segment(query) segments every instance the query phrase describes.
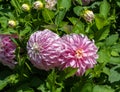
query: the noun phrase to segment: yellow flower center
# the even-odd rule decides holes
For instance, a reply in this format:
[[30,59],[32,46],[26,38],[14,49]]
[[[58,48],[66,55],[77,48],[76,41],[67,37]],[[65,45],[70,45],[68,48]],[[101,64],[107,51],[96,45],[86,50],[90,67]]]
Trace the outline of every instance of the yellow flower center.
[[83,50],[82,49],[77,49],[79,50],[76,50],[75,54],[76,52],[75,56],[78,58],[81,58],[83,55]]

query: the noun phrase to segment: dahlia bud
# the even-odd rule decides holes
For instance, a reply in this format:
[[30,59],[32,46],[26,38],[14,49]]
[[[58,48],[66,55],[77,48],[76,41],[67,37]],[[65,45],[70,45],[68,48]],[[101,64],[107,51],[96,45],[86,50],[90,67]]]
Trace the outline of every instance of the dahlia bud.
[[16,22],[13,20],[9,20],[8,22],[8,26],[14,28],[16,26]]
[[88,5],[89,4],[91,0],[82,0],[82,5]]
[[15,57],[16,43],[15,45],[11,39],[12,38],[16,38],[16,35],[6,35],[0,34],[0,62],[4,65],[8,66],[9,68],[13,69],[17,63],[16,61],[15,63],[15,59],[14,61]]
[[27,4],[23,4],[22,6],[22,10],[25,11],[29,11],[30,9],[29,5]]
[[35,1],[33,5],[35,7],[33,8],[38,10],[42,8],[43,8],[43,3],[40,1]]
[[57,5],[57,0],[44,0],[46,1],[45,8],[49,8],[47,9],[54,10],[55,8],[56,3]]
[[88,22],[92,22],[93,18],[94,20],[94,15],[93,11],[87,10],[86,10],[83,15],[83,18]]

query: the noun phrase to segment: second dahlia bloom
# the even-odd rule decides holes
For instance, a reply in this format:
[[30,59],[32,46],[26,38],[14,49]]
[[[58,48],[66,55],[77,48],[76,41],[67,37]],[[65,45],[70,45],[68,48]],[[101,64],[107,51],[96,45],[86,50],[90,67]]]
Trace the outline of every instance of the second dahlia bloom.
[[9,68],[13,69],[17,63],[18,62],[15,62],[14,58],[15,60],[15,54],[16,46],[12,41],[10,38],[12,37],[13,38],[17,38],[15,36],[7,35],[2,35],[1,33],[0,38],[0,62],[4,65],[8,66]]
[[96,64],[96,59],[98,58],[97,51],[98,50],[94,43],[94,41],[91,41],[91,40],[87,38],[87,36],[75,34],[70,34],[72,35],[66,35],[62,37],[63,42],[65,43],[67,47],[66,48],[62,53],[63,58],[64,56],[64,61],[65,63],[61,66],[63,70],[64,69],[68,67],[77,68],[78,68],[77,72],[76,73],[77,76],[79,76],[83,75],[86,70],[90,68],[93,68],[94,64]]
[[58,60],[59,55],[60,57],[60,52],[59,52],[61,48],[60,49],[60,44],[61,44],[59,40],[60,39],[58,35],[47,29],[46,29],[42,31],[38,31],[34,33],[31,35],[27,44],[27,47],[28,55],[32,64],[36,67],[40,69],[47,70],[54,68],[58,66],[59,66],[60,62],[59,61],[61,60]]

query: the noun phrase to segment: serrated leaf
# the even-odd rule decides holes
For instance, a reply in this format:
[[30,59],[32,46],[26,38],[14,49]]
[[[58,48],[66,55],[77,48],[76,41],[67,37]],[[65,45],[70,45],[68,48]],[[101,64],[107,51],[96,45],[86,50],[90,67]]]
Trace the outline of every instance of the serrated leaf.
[[61,10],[60,9],[55,19],[55,23],[58,27],[62,21],[63,20],[66,13],[66,10],[64,9]]
[[101,15],[95,15],[95,19],[96,25],[98,29],[99,30],[103,28],[105,26],[109,24],[109,21],[105,20],[103,16]]
[[58,9],[61,8],[65,9],[67,11],[71,6],[71,0],[58,0],[57,3],[58,1],[57,6]]
[[9,20],[5,17],[0,17],[0,24],[2,28],[6,28],[7,26],[7,20]]
[[100,14],[104,16],[104,18],[107,18],[108,14],[110,10],[110,4],[106,1],[108,0],[103,0],[100,6]]
[[81,88],[83,89],[79,92],[92,92],[93,86],[91,83],[87,83]]
[[115,51],[116,50],[112,50],[111,53],[112,56],[119,56],[119,52]]
[[64,71],[66,75],[65,74],[65,79],[66,79],[72,76],[76,73],[77,69],[78,68],[73,68],[69,67],[64,70]]
[[24,36],[29,32],[31,31],[31,27],[28,26],[27,25],[25,29],[20,31],[20,36]]
[[82,0],[75,0],[81,5],[82,5]]
[[106,38],[109,34],[110,30],[110,27],[108,26],[105,27],[95,33],[95,40],[101,41],[102,40],[106,39]]
[[110,69],[106,67],[103,68],[103,73],[107,74],[109,77],[110,73]]
[[81,12],[83,9],[83,7],[81,6],[77,6],[73,8],[74,12],[77,16],[80,16]]
[[47,9],[45,9],[42,11],[42,15],[45,21],[51,21],[52,23],[52,19],[53,19],[55,15],[54,12]]
[[7,87],[8,81],[7,80],[0,80],[0,90],[2,90],[6,85]]
[[118,34],[114,34],[110,36],[106,39],[106,46],[110,46],[115,44],[114,43],[118,40],[119,35]]
[[114,89],[113,89],[110,87],[106,85],[95,85],[92,92],[115,92]]
[[85,33],[84,30],[85,25],[78,19],[74,17],[70,17],[72,18],[69,18],[70,22],[74,25],[73,26],[72,32],[75,33],[80,34],[81,33]]
[[36,89],[43,92],[46,92],[46,88],[45,84],[42,84]]
[[106,50],[100,50],[98,53],[99,56],[98,61],[100,63],[106,63],[110,61],[110,55],[109,50],[105,49]]
[[108,78],[111,83],[115,82],[120,81],[120,73],[115,70],[120,67],[120,66],[117,66],[113,68],[110,70],[110,73],[109,78]]
[[116,64],[120,64],[120,56],[118,57],[112,57],[110,58],[110,62],[108,63]]

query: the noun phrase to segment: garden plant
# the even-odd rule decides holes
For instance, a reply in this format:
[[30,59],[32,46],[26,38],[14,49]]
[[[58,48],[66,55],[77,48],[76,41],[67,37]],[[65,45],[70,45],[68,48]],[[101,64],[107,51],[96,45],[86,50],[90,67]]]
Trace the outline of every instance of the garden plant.
[[0,92],[120,92],[120,0],[0,0]]

